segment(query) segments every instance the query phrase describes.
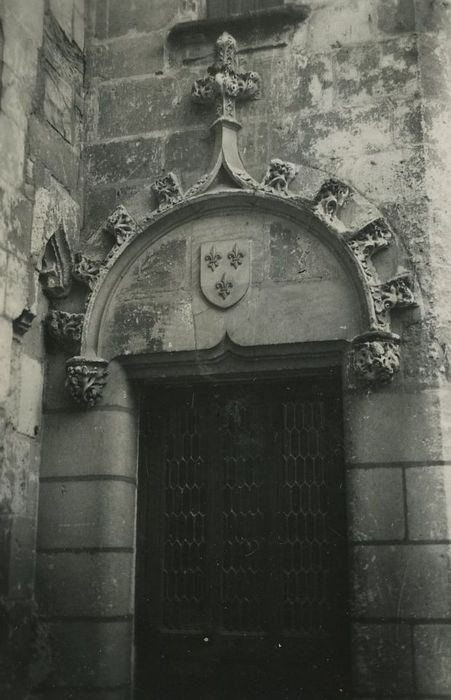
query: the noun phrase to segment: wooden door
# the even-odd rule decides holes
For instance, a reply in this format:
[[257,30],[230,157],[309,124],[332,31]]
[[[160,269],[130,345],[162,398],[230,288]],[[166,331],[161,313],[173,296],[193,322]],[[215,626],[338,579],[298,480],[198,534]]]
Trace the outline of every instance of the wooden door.
[[144,403],[141,426],[137,576],[137,647],[138,651],[137,698],[168,700],[181,697],[214,700],[293,699],[326,700],[345,697],[348,666],[348,626],[346,616],[346,552],[341,411],[338,387],[321,380],[268,382],[153,389]]

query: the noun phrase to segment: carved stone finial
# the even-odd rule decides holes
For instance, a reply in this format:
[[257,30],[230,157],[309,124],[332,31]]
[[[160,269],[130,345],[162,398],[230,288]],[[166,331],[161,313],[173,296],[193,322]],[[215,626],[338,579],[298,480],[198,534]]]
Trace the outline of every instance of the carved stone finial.
[[283,160],[277,158],[271,160],[264,178],[262,185],[279,193],[284,193],[288,194],[289,185],[298,173],[299,169],[294,163],[282,161]]
[[170,172],[153,183],[152,188],[158,202],[158,205],[160,209],[171,206],[182,199],[183,195],[181,186],[177,177],[174,173]]
[[53,309],[48,314],[45,320],[46,329],[52,339],[63,345],[70,343],[79,343],[81,339],[82,329],[84,318],[84,314],[76,313],[72,313],[60,310]]
[[87,286],[92,290],[100,271],[100,263],[89,258],[78,252],[75,257],[75,263],[72,271],[73,277]]
[[42,259],[39,277],[44,293],[51,298],[62,298],[68,295],[71,288],[72,279],[71,275],[72,263],[72,256],[69,243],[62,225],[51,237],[48,241]]
[[87,407],[92,407],[98,403],[102,396],[103,389],[107,381],[108,369],[108,361],[101,359],[89,359],[76,356],[69,359],[66,363],[66,385],[73,399],[77,402]]
[[391,381],[400,368],[400,340],[398,336],[388,333],[369,332],[354,339],[352,351],[352,366],[356,377],[360,380],[372,385],[387,383]]
[[138,226],[127,210],[123,205],[119,205],[108,218],[105,226],[115,237],[117,245],[121,245],[128,241],[138,230]]
[[352,196],[351,188],[347,184],[335,179],[330,179],[322,185],[314,200],[316,205],[316,209],[321,216],[330,222],[334,221],[347,202]]
[[236,116],[235,109],[236,101],[241,100],[256,99],[260,93],[260,76],[255,72],[238,72],[236,68],[236,59],[237,45],[235,39],[225,31],[218,39],[215,45],[215,61],[208,69],[209,76],[195,81],[192,88],[192,100],[203,103],[215,103],[217,116],[235,121]]

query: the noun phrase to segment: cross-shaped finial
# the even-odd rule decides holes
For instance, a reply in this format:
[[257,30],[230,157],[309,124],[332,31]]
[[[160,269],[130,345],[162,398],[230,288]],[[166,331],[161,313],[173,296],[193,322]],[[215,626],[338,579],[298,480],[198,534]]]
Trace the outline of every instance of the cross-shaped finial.
[[204,103],[214,102],[216,106],[216,111],[218,118],[226,118],[235,121],[235,105],[237,100],[256,99],[260,92],[260,76],[255,72],[236,72],[236,59],[237,45],[235,39],[225,31],[217,40],[215,46],[215,62],[207,69],[209,74],[206,78],[195,81],[192,90],[192,98],[196,101]]

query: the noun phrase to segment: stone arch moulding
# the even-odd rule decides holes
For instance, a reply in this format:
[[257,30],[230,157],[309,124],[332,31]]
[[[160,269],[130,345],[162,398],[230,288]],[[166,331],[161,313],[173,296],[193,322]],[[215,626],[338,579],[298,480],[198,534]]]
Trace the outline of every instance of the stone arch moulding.
[[[108,373],[110,359],[132,352],[126,347],[114,346],[106,340],[114,331],[114,301],[122,289],[122,299],[133,293],[131,289],[124,291],[124,279],[135,275],[146,254],[197,222],[205,221],[204,232],[196,242],[197,258],[188,262],[194,270],[190,282],[203,290],[205,310],[214,308],[215,318],[231,318],[249,287],[252,266],[257,267],[262,256],[258,251],[251,265],[251,248],[247,249],[246,233],[230,234],[228,241],[207,227],[220,215],[224,217],[242,214],[244,224],[269,214],[279,218],[279,232],[284,236],[283,221],[301,229],[314,248],[293,249],[293,240],[287,238],[285,248],[292,253],[285,261],[289,267],[295,259],[299,275],[304,272],[303,263],[317,246],[345,280],[355,301],[355,324],[337,338],[348,341],[350,366],[356,380],[372,385],[389,382],[400,368],[400,338],[391,328],[391,310],[415,305],[412,274],[400,268],[386,281],[381,280],[374,259],[380,251],[396,249],[396,239],[388,224],[372,204],[349,185],[331,177],[322,182],[313,198],[292,192],[290,186],[298,172],[298,165],[278,159],[272,159],[261,183],[246,172],[238,149],[237,134],[240,128],[235,111],[236,102],[259,98],[261,77],[253,72],[240,73],[236,66],[236,41],[225,32],[215,44],[215,60],[206,77],[193,83],[192,97],[195,102],[213,103],[217,115],[212,127],[215,137],[211,169],[184,193],[176,174],[169,173],[157,180],[152,187],[157,206],[139,222],[121,205],[109,216],[102,229],[113,237],[114,245],[103,260],[92,259],[82,254],[77,255],[72,271],[73,277],[87,288],[87,297],[81,321],[81,339],[79,352],[67,361],[67,386],[74,399],[85,406],[93,406],[100,400]],[[311,294],[305,298],[302,285],[296,276],[290,280],[290,303],[300,309],[309,304],[317,317],[331,311],[319,292],[318,298]],[[51,322],[64,339],[66,325],[70,334],[71,313],[54,310]],[[317,283],[327,288],[327,270],[317,274]],[[232,335],[228,326],[222,322],[223,335]],[[156,349],[151,346],[135,351],[145,353]],[[208,279],[216,281],[210,289]]]

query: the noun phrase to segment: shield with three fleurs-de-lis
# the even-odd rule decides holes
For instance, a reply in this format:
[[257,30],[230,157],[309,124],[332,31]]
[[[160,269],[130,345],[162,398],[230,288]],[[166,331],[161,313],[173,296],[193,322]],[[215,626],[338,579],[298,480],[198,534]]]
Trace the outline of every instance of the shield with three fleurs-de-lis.
[[203,294],[211,303],[220,308],[226,309],[238,303],[245,295],[250,285],[251,269],[251,241],[243,239],[233,239],[225,241],[210,242],[202,244],[200,250],[200,284]]

